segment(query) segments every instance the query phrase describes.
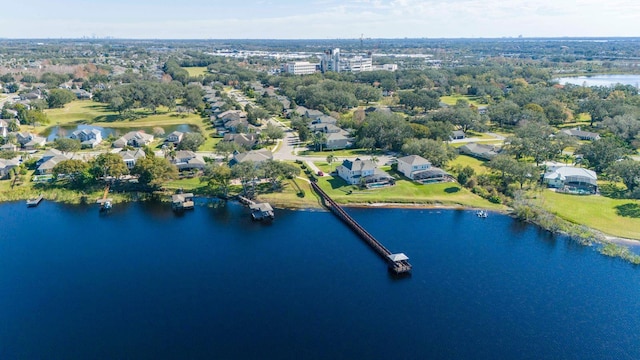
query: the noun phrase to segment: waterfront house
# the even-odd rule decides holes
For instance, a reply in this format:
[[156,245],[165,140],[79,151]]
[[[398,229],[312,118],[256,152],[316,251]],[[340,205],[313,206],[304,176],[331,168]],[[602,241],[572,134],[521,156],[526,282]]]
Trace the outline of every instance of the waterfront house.
[[154,136],[150,134],[146,134],[145,132],[141,131],[131,131],[120,138],[113,142],[112,146],[116,148],[122,148],[126,146],[141,147],[148,145],[154,140]]
[[10,170],[20,165],[20,158],[19,156],[12,159],[0,159],[0,179],[5,179],[8,177]]
[[181,150],[176,152],[171,161],[180,171],[185,170],[190,170],[197,169],[199,170],[204,168],[206,164],[203,160],[197,158],[196,154],[192,151],[186,150]]
[[353,161],[346,159],[336,168],[338,175],[350,185],[368,185],[377,184],[381,186],[386,185],[392,185],[396,182],[389,174],[377,168],[376,164],[370,160],[362,160],[358,158]]
[[547,167],[547,171],[543,176],[543,181],[548,187],[558,189],[565,192],[583,194],[595,194],[598,188],[597,183],[597,174],[593,171],[588,169],[569,166],[552,166]]
[[80,129],[74,131],[68,138],[74,139],[80,141],[83,148],[93,148],[98,145],[102,142],[102,134],[99,130],[95,129]]
[[42,160],[36,170],[37,174],[41,175],[50,174],[52,173],[54,167],[59,163],[68,160],[72,158],[72,156],[66,155],[61,153],[53,156],[48,156]]
[[450,174],[439,168],[433,166],[428,160],[416,155],[411,155],[397,159],[397,167],[398,171],[408,178],[412,180],[425,183],[426,182],[437,182],[450,181],[452,178]]
[[184,133],[179,131],[174,131],[167,135],[167,136],[165,140],[165,143],[169,143],[175,146],[179,144],[182,140],[184,136]]
[[499,151],[499,148],[491,145],[480,144],[476,143],[469,143],[464,145],[459,148],[459,153],[463,154],[486,160],[490,160],[494,157],[498,155]]
[[145,152],[141,149],[136,149],[138,150],[134,150],[122,151],[118,153],[122,158],[128,169],[132,169],[135,165],[138,159],[145,158],[146,156]]

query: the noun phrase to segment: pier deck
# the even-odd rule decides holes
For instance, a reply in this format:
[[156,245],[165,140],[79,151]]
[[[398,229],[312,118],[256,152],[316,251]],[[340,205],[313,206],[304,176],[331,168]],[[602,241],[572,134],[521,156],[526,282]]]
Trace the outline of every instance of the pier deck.
[[397,274],[409,273],[412,268],[408,261],[408,257],[402,253],[392,254],[385,246],[376,239],[361,226],[339,205],[324,192],[313,180],[311,183],[312,188],[322,197],[327,207],[359,236],[379,255],[388,263],[390,270]]

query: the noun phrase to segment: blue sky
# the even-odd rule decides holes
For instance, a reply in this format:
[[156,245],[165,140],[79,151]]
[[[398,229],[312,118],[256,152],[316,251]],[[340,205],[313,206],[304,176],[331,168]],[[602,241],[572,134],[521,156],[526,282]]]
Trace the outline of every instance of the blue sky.
[[640,1],[636,0],[376,0],[281,0],[241,0],[231,1],[209,0],[42,0],[17,1],[8,1],[0,7],[0,37],[15,38],[52,38],[92,36],[126,38],[165,38],[169,39],[192,38],[308,38],[324,39],[368,37],[375,38],[420,37],[497,37],[522,35],[526,37],[583,36],[640,36]]

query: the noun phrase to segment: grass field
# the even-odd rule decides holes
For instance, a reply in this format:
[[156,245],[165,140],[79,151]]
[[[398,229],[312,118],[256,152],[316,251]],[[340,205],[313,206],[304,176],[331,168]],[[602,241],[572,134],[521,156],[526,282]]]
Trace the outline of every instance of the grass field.
[[89,124],[99,126],[115,128],[146,127],[187,124],[196,126],[202,129],[205,125],[205,121],[197,114],[192,113],[184,114],[179,114],[162,107],[158,108],[155,114],[145,109],[139,109],[134,112],[142,117],[134,120],[119,120],[118,114],[108,109],[106,104],[90,101],[72,101],[63,108],[46,110],[45,111],[50,120],[50,124],[34,128],[29,126],[28,131],[33,131],[41,133],[49,126],[62,125]]
[[465,167],[465,166],[469,166],[474,169],[476,174],[481,174],[489,172],[490,170],[486,165],[486,161],[483,161],[476,158],[465,155],[459,155],[457,158],[447,164],[447,168],[451,169],[458,165]]
[[[586,226],[603,232],[610,235],[640,240],[640,210],[636,211],[630,211],[628,210],[640,209],[640,201],[636,200],[622,199],[613,199],[602,196],[581,196],[557,193],[550,190],[544,190],[536,200],[536,204],[564,219],[575,223],[582,224]],[[620,210],[630,216],[620,216],[616,207],[620,207]]]
[[478,101],[482,99],[480,97],[474,96],[455,95],[452,95],[448,96],[444,96],[440,98],[440,101],[446,104],[451,106],[456,104],[458,100],[463,99],[467,101],[471,104],[475,106],[486,106],[486,104],[483,104]]
[[204,75],[208,73],[207,67],[183,67],[189,74],[189,76],[194,77],[201,76],[199,75]]
[[363,190],[356,186],[347,185],[342,179],[328,176],[319,178],[318,183],[336,202],[347,204],[352,203],[360,204],[369,203],[425,204],[484,208],[496,210],[505,210],[504,205],[493,204],[455,183],[419,184],[406,180],[398,180],[395,186],[369,190]]

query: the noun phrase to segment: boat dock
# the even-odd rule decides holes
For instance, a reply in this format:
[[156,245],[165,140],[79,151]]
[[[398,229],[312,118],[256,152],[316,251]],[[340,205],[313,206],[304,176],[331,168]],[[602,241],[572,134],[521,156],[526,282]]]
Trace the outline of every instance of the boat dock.
[[175,211],[189,210],[194,209],[194,200],[193,202],[194,194],[192,193],[181,193],[172,195],[172,209]]
[[38,206],[43,199],[43,196],[41,195],[37,196],[39,197],[29,199],[26,201],[27,207],[34,207]]
[[252,213],[252,218],[255,220],[274,219],[274,213],[273,209],[269,203],[257,203],[252,200],[242,196],[238,196],[240,202],[248,206]]
[[408,261],[408,257],[403,253],[392,253],[353,219],[347,212],[324,192],[317,184],[318,183],[312,181],[311,184],[312,188],[319,194],[328,208],[358,235],[380,256],[386,261],[391,271],[396,274],[405,274],[410,273],[412,267]]
[[107,197],[110,187],[108,184],[105,188],[104,193],[102,198],[97,200],[96,203],[100,205],[100,211],[107,211],[111,209],[112,207],[113,200],[111,198],[107,198]]

